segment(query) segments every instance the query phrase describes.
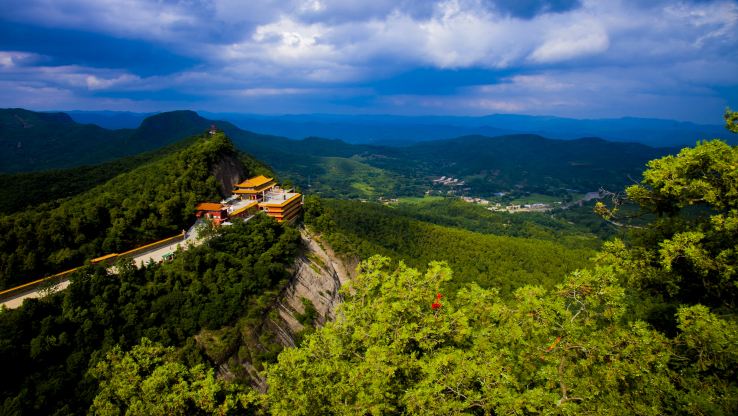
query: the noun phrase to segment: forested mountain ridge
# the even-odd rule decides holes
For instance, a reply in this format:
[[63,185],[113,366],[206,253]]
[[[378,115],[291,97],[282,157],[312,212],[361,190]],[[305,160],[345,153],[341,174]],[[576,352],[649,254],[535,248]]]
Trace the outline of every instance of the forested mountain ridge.
[[312,191],[328,197],[374,198],[381,196],[422,195],[431,185],[431,180],[443,176],[453,176],[464,180],[472,195],[485,195],[514,189],[551,194],[566,194],[567,190],[594,191],[601,187],[617,189],[638,180],[647,161],[676,151],[676,149],[655,148],[635,143],[616,143],[594,138],[586,138],[566,141],[549,139],[535,135],[514,135],[493,137],[473,136],[419,143],[404,147],[348,144],[342,141],[311,137],[301,140],[293,140],[247,132],[226,123],[222,127],[233,139],[236,144],[270,165],[303,187],[310,185]]
[[[454,176],[465,181],[469,194],[486,196],[498,192],[520,191],[562,195],[571,190],[592,191],[602,187],[616,189],[636,181],[646,161],[673,152],[673,149],[659,149],[637,144],[609,142],[597,139],[555,140],[534,135],[472,136],[418,143],[407,147],[397,147],[350,144],[339,140],[311,137],[301,140],[260,134],[241,129],[228,122],[208,120],[191,111],[178,111],[158,114],[145,119],[137,129],[107,130],[91,125],[79,125],[63,114],[34,113],[23,110],[2,110],[7,120],[0,131],[0,139],[9,150],[1,170],[36,170],[45,168],[91,164],[160,147],[180,138],[200,132],[214,123],[230,137],[238,147],[274,167],[285,179],[326,197],[371,198],[410,195],[421,195],[430,187],[432,179],[444,176]],[[55,150],[46,162],[41,160],[46,151],[39,143],[49,138],[49,150],[68,140],[66,147]],[[23,142],[38,147],[32,157],[25,153]],[[53,126],[59,127],[54,134],[48,132]]]
[[249,175],[271,172],[264,165],[247,156],[238,153],[231,142],[220,132],[214,136],[204,135],[192,140],[188,146],[165,154],[89,190],[57,204],[42,204],[14,214],[0,217],[0,287],[6,288],[43,275],[79,265],[82,261],[102,254],[124,250],[178,233],[192,224],[194,208],[197,203],[209,199],[218,200],[230,190],[235,182]]
[[629,175],[636,181],[648,160],[670,153],[671,149],[658,149],[635,143],[615,143],[596,138],[585,138],[567,141],[547,139],[536,135],[511,135],[495,137],[470,136],[440,141],[424,142],[397,150],[397,160],[411,159],[417,163],[393,166],[389,158],[373,161],[374,166],[383,167],[386,162],[394,170],[406,169],[429,176],[440,175],[460,177],[479,194],[510,190],[517,187],[543,193],[555,193],[567,188],[591,191],[602,187],[617,189],[627,184]]
[[181,140],[157,149],[118,159],[93,165],[87,165],[70,168],[16,173],[0,173],[0,213],[7,214],[21,210],[29,206],[50,202],[60,202],[64,199],[80,194],[121,174],[132,170],[137,167],[187,147],[195,139]]
[[[115,151],[113,143],[122,143],[126,135],[126,130],[112,131],[93,125],[82,125],[75,122],[65,113],[39,113],[21,109],[1,109],[0,117],[0,171],[5,172],[28,171],[100,163],[106,156],[108,160],[116,156],[106,154],[110,151]],[[68,160],[69,150],[73,148],[74,160]],[[101,148],[105,149],[104,153],[97,151]]]
[[23,172],[97,164],[121,157],[134,155],[170,144],[182,138],[197,134],[205,130],[206,126],[200,123],[194,112],[180,111],[159,114],[146,118],[137,129],[108,130],[92,124],[77,124],[71,117],[64,113],[49,113],[35,112],[22,109],[0,109],[0,172]]

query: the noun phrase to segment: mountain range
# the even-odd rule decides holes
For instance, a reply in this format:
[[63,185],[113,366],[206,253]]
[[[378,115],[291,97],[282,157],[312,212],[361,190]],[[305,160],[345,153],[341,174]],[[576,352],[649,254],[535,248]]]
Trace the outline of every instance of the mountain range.
[[[537,116],[506,114],[497,114],[478,117],[431,116],[355,115],[308,114],[304,115],[261,115],[234,113],[200,112],[205,117],[216,120],[226,120],[243,129],[299,140],[311,136],[339,139],[350,143],[400,146],[421,141],[445,139],[469,135],[494,136],[516,134],[535,134],[550,138],[568,140],[586,137],[599,137],[609,141],[635,142],[657,147],[694,145],[697,140],[717,138],[732,140],[722,125],[699,124],[672,120],[628,117],[605,119],[578,119],[548,116]],[[79,123],[92,123],[107,128],[136,128],[150,113],[76,111],[67,113]]]
[[8,151],[3,153],[1,171],[10,172],[35,171],[95,164],[165,146],[181,138],[204,132],[213,124],[226,133],[240,149],[271,165],[281,176],[295,184],[325,196],[359,198],[421,194],[429,188],[433,179],[443,176],[464,180],[470,193],[480,195],[517,190],[561,195],[563,190],[591,191],[603,187],[617,189],[636,180],[648,160],[677,151],[673,148],[656,148],[640,144],[611,142],[596,138],[586,138],[566,141],[545,138],[538,135],[507,135],[492,137],[474,135],[442,140],[423,141],[399,147],[370,144],[352,144],[340,140],[311,137],[300,140],[256,133],[242,129],[229,122],[206,119],[192,111],[176,111],[149,116],[143,120],[138,128],[111,130],[94,125],[76,123],[65,113],[38,113],[16,109],[0,110],[0,142]]

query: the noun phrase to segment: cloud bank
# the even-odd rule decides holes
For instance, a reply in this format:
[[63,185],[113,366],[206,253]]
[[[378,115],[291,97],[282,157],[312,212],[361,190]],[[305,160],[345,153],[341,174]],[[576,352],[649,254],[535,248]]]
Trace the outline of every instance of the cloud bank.
[[497,0],[375,0],[370,2],[353,0],[192,0],[151,2],[142,0],[29,0],[22,2],[0,0],[0,100],[9,105],[42,109],[115,109],[153,111],[187,107],[207,110],[280,113],[309,112],[424,114],[483,114],[501,112],[589,117],[646,116],[717,122],[725,105],[738,106],[738,3],[734,1],[687,1]]

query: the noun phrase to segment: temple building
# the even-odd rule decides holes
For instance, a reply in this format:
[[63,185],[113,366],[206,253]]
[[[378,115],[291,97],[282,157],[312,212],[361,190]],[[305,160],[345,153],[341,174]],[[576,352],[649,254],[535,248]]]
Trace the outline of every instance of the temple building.
[[228,218],[226,206],[222,204],[218,203],[203,202],[197,205],[195,209],[197,218],[206,218],[211,219],[218,226]]
[[227,204],[227,213],[229,218],[242,218],[247,217],[254,214],[258,211],[258,201],[254,200],[244,200],[238,199]]
[[279,222],[287,221],[291,222],[298,216],[301,210],[303,200],[301,194],[280,189],[275,187],[275,188],[264,194],[264,199],[259,203],[259,207],[269,216],[274,218]]
[[264,194],[276,186],[274,179],[261,175],[246,180],[236,185],[236,189],[232,192],[236,195],[238,195],[243,199],[248,199],[260,201],[264,199]]
[[280,222],[286,221],[291,222],[300,214],[303,200],[302,194],[279,188],[274,179],[260,175],[246,180],[236,185],[233,195],[220,203],[211,203],[207,202],[201,203],[196,207],[196,218],[210,218],[216,225],[220,225],[232,218],[245,218],[253,215],[260,210]]

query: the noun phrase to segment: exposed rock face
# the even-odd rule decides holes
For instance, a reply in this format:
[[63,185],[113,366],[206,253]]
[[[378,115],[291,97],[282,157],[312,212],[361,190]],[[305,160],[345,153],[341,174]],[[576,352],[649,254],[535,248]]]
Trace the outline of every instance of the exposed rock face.
[[294,266],[294,276],[280,298],[277,308],[282,322],[270,322],[281,344],[285,346],[294,346],[294,335],[303,329],[303,325],[297,320],[297,314],[305,314],[303,299],[309,300],[314,306],[318,313],[315,325],[320,326],[335,318],[335,309],[342,299],[339,293],[339,288],[352,277],[357,263],[347,264],[338,258],[329,246],[302,229],[301,233],[304,250],[296,259]]
[[235,155],[227,154],[223,154],[218,162],[214,165],[211,173],[216,179],[218,183],[218,189],[221,196],[225,197],[230,196],[232,191],[237,183],[247,176],[243,165]]
[[[301,230],[303,250],[297,257],[293,265],[293,277],[280,295],[270,311],[264,313],[262,323],[256,327],[252,338],[257,344],[251,343],[251,348],[265,349],[269,348],[261,343],[261,335],[268,334],[272,341],[286,347],[294,347],[297,334],[305,328],[297,318],[306,313],[303,299],[309,300],[315,308],[317,315],[313,323],[317,326],[322,326],[328,321],[334,319],[336,308],[342,299],[339,293],[340,287],[353,277],[358,261],[346,262],[338,258],[329,246],[303,229]],[[248,375],[253,387],[263,392],[268,388],[263,373],[259,372],[250,361],[238,359],[238,363]],[[232,368],[228,365],[220,365],[218,376],[226,379],[233,377]],[[247,339],[246,344],[250,343]]]

